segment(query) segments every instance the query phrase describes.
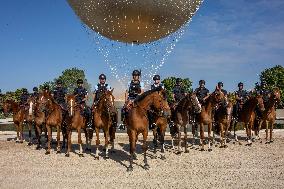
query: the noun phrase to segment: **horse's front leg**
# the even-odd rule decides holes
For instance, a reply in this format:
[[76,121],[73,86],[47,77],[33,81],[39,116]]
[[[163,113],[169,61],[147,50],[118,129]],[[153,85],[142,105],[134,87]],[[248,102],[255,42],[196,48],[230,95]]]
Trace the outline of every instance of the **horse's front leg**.
[[47,155],[50,154],[51,145],[52,135],[52,131],[50,126],[48,125],[46,125],[46,129],[48,134],[47,149],[45,154]]
[[187,136],[187,124],[185,124],[184,127],[184,135],[185,149],[185,153],[189,153],[188,147]]
[[32,122],[30,122],[28,123],[29,133],[29,141],[28,145],[31,146],[32,144]]
[[161,159],[164,160],[166,159],[165,154],[165,130],[161,131],[161,137],[160,135],[161,140],[160,138],[161,142],[160,140],[161,146]]
[[37,150],[39,150],[41,147],[41,132],[42,134],[41,130],[41,126],[36,125],[36,131],[37,129],[36,135],[38,142],[36,149]]
[[225,142],[224,135],[224,124],[220,122],[219,124],[220,126],[220,132],[221,144],[220,148],[224,148],[225,147],[225,143],[224,140]]
[[179,124],[177,124],[178,132],[178,150],[177,154],[181,154],[181,125]]
[[80,126],[77,130],[78,134],[78,138],[79,150],[79,157],[83,157],[83,150],[82,145],[81,132],[81,128]]
[[97,137],[96,142],[96,146],[95,159],[98,160],[99,160],[99,146],[100,142],[99,137],[99,128],[96,127],[95,129],[96,135],[96,139]]
[[143,134],[143,144],[144,158],[144,168],[145,170],[149,170],[150,167],[147,161],[147,151],[148,147],[147,142],[148,131],[146,128],[145,131],[141,134]]
[[204,132],[204,125],[201,121],[200,126],[200,137],[201,151],[205,151],[204,148],[205,139]]
[[57,128],[57,154],[61,153],[60,139],[60,131],[61,133],[60,125],[58,125]]
[[270,128],[270,138],[269,142],[272,143],[273,143],[273,131],[274,123],[273,122],[269,122]]
[[67,151],[65,155],[67,157],[71,156],[70,155],[71,147],[71,143],[72,129],[70,128],[71,129],[67,129],[67,138],[68,136],[67,143]]
[[23,129],[23,123],[22,121],[19,125],[20,135],[20,141],[18,142],[23,143],[24,138]]
[[109,130],[110,124],[109,127],[105,129],[105,159],[109,159],[109,155],[108,150],[109,141],[108,136],[109,138]]
[[213,140],[211,136],[212,129],[213,123],[212,122],[208,124],[208,149],[209,153],[211,150],[212,152]]
[[86,146],[85,151],[87,152],[91,152],[91,144],[93,136],[93,130],[88,130],[84,129],[85,136],[86,140]]
[[129,163],[129,167],[127,167],[127,171],[130,172],[134,171],[133,170],[133,162],[134,156],[136,145],[136,133],[133,131],[128,131],[129,140],[130,146],[130,152]]
[[153,132],[154,140],[153,138],[154,152],[154,157],[152,158],[156,159],[157,157],[157,148],[158,144],[157,135],[157,126],[154,130],[153,128]]
[[250,122],[246,124],[247,139],[247,145],[245,146],[251,146],[252,145],[251,136],[252,126],[253,126],[252,122]]
[[16,126],[17,137],[16,138],[16,143],[19,143],[20,137],[20,135],[19,126],[20,128],[19,124],[15,124]]

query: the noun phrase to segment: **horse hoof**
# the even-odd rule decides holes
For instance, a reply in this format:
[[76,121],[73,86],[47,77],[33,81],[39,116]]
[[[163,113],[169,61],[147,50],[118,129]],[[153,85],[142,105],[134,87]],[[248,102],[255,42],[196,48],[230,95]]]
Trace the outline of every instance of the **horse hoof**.
[[133,167],[132,166],[127,168],[127,172],[132,172],[133,171]]
[[236,142],[233,142],[234,145]]
[[266,142],[264,143],[266,144],[270,144],[270,142],[268,141]]
[[40,150],[41,148],[42,147],[38,146],[37,145],[36,150]]
[[97,156],[96,155],[95,160],[99,160],[99,156]]
[[185,150],[184,154],[185,153],[189,153],[189,150]]
[[255,142],[256,140],[257,139],[252,139],[252,142]]
[[206,151],[203,149],[199,150],[202,151]]
[[107,160],[111,158],[109,156],[105,156],[104,159]]
[[49,155],[50,153],[50,151],[46,151],[45,154],[45,155]]
[[211,147],[210,149],[208,149],[209,152],[213,152],[212,151]]
[[271,140],[269,143],[273,143],[274,141]]
[[16,143],[19,143],[19,141],[16,141]]
[[228,148],[228,146],[226,145],[224,145],[224,148]]
[[147,164],[145,164],[144,167],[145,170],[149,170],[150,168],[151,167]]
[[79,154],[79,157],[84,157],[84,155],[83,154]]
[[157,156],[152,156],[151,159],[157,159]]
[[176,155],[181,155],[181,153],[183,152],[180,151],[176,152]]
[[56,154],[61,154],[61,151],[57,151]]
[[262,141],[259,142],[262,143]]
[[33,144],[30,142],[29,141],[28,146],[31,146]]
[[219,148],[224,148],[224,146],[220,146]]
[[218,147],[217,143],[215,146],[216,147]]
[[166,160],[166,157],[165,156],[161,156],[161,160]]
[[241,141],[240,143],[239,141],[239,145],[242,145]]
[[70,154],[66,153],[65,156],[66,157],[70,157]]
[[22,144],[24,142],[22,141],[18,142]]

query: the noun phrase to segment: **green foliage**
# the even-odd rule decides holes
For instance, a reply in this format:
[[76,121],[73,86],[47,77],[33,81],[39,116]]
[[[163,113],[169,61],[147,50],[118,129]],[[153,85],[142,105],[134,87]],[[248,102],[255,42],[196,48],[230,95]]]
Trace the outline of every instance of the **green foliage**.
[[[277,87],[280,89],[281,93],[281,107],[283,107],[284,97],[284,67],[280,65],[278,65],[276,66],[271,68],[265,69],[265,70],[261,72],[260,77],[260,82],[265,81],[267,84],[267,89],[273,90],[273,89]],[[259,83],[256,83],[256,89],[261,89],[261,87]]]
[[[176,78],[174,77],[167,77],[169,78],[165,78],[162,82],[164,85],[167,92],[168,97],[168,101],[171,102],[173,101],[172,96],[172,91],[176,83]],[[192,81],[188,78],[184,78],[186,79],[182,79],[182,83],[183,89],[187,92],[193,91],[192,90]]]
[[22,89],[18,89],[14,92],[9,91],[7,92],[6,93],[4,96],[3,94],[3,100],[11,99],[12,100],[16,100],[14,101],[18,102],[20,101],[20,97],[22,93]]

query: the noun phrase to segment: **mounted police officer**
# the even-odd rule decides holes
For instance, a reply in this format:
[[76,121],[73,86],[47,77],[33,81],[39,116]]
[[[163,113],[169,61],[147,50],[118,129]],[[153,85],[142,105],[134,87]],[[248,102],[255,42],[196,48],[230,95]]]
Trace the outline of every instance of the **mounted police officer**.
[[86,101],[88,96],[88,92],[87,91],[83,86],[83,81],[82,79],[78,79],[77,82],[77,88],[75,88],[73,93],[75,96],[75,100],[76,104],[80,104],[83,109],[82,115],[86,118],[87,125],[87,129],[92,129],[92,116],[91,109],[86,105]]
[[153,80],[154,82],[151,86],[151,90],[158,89],[156,88],[160,88],[164,89],[164,85],[162,84],[160,79],[160,75],[154,75]]
[[67,104],[65,100],[66,95],[67,93],[67,89],[62,86],[63,85],[62,80],[57,80],[56,82],[56,86],[54,90],[53,91],[52,96],[53,96],[55,101],[60,105],[63,111],[67,111]]
[[39,95],[38,88],[36,87],[33,88],[33,93],[30,95],[37,101],[39,97]]
[[20,97],[20,107],[26,109],[28,108],[28,104],[27,103],[29,96],[28,90],[25,88],[23,88],[22,91],[22,93]]
[[233,113],[235,118],[238,118],[239,113],[242,108],[244,103],[248,100],[249,96],[249,93],[245,90],[244,89],[244,85],[241,81],[238,85],[239,90],[235,92],[236,106],[235,104]]
[[173,94],[172,98],[173,97],[175,103],[177,104],[182,98],[186,96],[186,92],[183,87],[182,84],[182,80],[181,78],[177,78],[176,81],[175,87],[174,85],[172,92]]
[[263,96],[263,101],[265,105],[266,106],[269,100],[271,93],[272,92],[268,89],[267,82],[264,80],[261,81],[260,90],[259,89],[258,93]]
[[202,106],[204,104],[206,100],[209,96],[209,91],[206,87],[205,89],[205,83],[207,83],[203,80],[200,80],[199,83],[199,87],[195,89],[195,92],[198,99]]
[[105,92],[110,91],[111,91],[111,89],[110,85],[106,83],[106,76],[105,74],[101,74],[99,77],[99,83],[95,86],[94,95],[94,105],[98,105],[97,104],[100,98]]

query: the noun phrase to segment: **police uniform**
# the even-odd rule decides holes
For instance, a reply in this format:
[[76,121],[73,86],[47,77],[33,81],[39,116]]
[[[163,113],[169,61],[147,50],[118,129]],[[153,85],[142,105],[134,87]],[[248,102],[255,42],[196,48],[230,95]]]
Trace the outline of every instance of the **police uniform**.
[[200,88],[196,88],[195,91],[196,95],[198,99],[201,104],[204,104],[204,100],[203,100],[207,95],[208,97],[209,91],[207,88],[203,87],[203,88],[198,87]]
[[56,87],[53,91],[53,95],[56,102],[61,106],[63,110],[66,110],[67,109],[67,105],[65,99],[66,93],[67,95],[67,90],[65,88],[61,87]]
[[72,93],[76,96],[75,101],[77,104],[85,104],[85,101],[82,100],[86,97],[85,96],[89,95],[88,94],[88,92],[85,88],[81,87],[78,87],[74,89],[74,93]]
[[174,99],[177,103],[178,102],[185,96],[185,91],[181,85],[175,85],[173,89]]
[[267,89],[262,89],[259,91],[259,95],[260,93],[263,97],[263,101],[265,105],[268,103],[270,94],[271,94],[271,91]]
[[237,102],[234,109],[234,113],[233,113],[235,117],[238,117],[239,111],[241,110],[241,106],[245,103],[249,96],[249,93],[245,90],[239,90],[235,92],[235,96],[236,96],[240,99],[237,99]]
[[137,98],[136,97],[140,94],[143,89],[144,91],[144,83],[139,81],[138,82],[134,82],[133,79],[128,85],[128,98],[129,100],[133,100]]
[[151,86],[151,90],[154,90],[160,88],[164,89],[164,85],[161,83],[157,84],[152,84]]
[[24,107],[27,106],[27,102],[29,97],[29,94],[27,93],[23,93],[20,97],[20,106],[23,106],[21,107],[25,106]]
[[95,94],[95,100],[94,98],[95,104],[96,104],[104,93],[111,90],[111,87],[107,84],[100,84],[100,83],[96,85],[95,88],[94,92]]

